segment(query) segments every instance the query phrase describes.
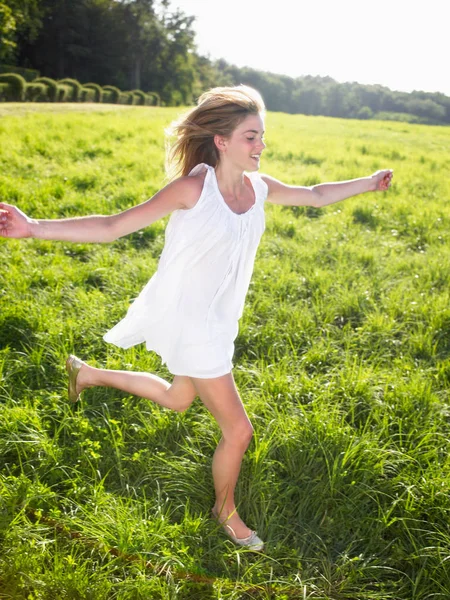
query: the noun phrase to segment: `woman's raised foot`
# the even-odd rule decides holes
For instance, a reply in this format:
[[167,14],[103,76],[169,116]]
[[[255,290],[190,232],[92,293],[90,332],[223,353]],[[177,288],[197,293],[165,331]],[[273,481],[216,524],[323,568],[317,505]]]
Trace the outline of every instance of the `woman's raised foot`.
[[70,402],[75,403],[80,400],[80,394],[87,385],[83,384],[84,372],[88,366],[80,359],[74,355],[69,355],[66,361],[66,368],[69,380],[68,383],[68,397]]

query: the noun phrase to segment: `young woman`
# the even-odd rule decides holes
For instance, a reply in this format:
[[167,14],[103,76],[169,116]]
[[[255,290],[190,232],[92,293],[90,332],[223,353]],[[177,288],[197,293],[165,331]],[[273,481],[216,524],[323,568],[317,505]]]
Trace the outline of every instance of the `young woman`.
[[251,88],[242,86],[215,88],[203,94],[194,108],[172,126],[177,139],[169,152],[169,164],[175,167],[176,177],[151,199],[115,215],[49,220],[31,219],[14,206],[0,202],[0,235],[13,238],[29,237],[76,242],[110,242],[145,227],[171,213],[165,235],[165,244],[156,272],[132,305],[124,319],[103,336],[106,341],[125,348],[145,342],[148,350],[157,351],[173,376],[171,384],[155,374],[97,369],[71,355],[66,364],[69,376],[69,398],[75,402],[84,388],[95,386],[113,387],[130,394],[147,398],[165,407],[180,411],[186,410],[198,395],[216,420],[223,434],[213,457],[212,470],[216,498],[212,513],[235,543],[256,550],[263,550],[263,542],[241,519],[236,509],[234,494],[243,456],[252,438],[253,430],[232,375],[234,344],[259,242],[265,227],[264,201],[291,206],[306,205],[322,207],[365,192],[388,190],[392,177],[392,170],[378,171],[371,176],[337,183],[326,183],[308,187],[286,185],[276,179],[258,172],[261,155],[264,149],[264,103],[258,92]]

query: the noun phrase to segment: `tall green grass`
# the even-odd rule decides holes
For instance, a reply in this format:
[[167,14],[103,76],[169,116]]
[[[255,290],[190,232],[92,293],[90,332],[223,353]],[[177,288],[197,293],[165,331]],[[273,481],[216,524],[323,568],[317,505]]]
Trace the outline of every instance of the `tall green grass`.
[[[267,540],[266,552],[259,556],[233,546],[208,517],[213,500],[210,462],[221,432],[199,400],[184,414],[173,413],[144,400],[109,389],[88,389],[81,405],[74,408],[66,402],[65,356],[72,351],[97,366],[146,370],[171,378],[157,356],[138,346],[125,352],[103,342],[101,335],[122,317],[130,303],[155,270],[163,244],[166,219],[110,245],[74,244],[35,240],[1,240],[0,305],[0,598],[47,599],[297,598],[329,600],[433,600],[450,598],[449,401],[450,366],[449,129],[399,123],[350,121],[269,113],[267,117],[267,147],[261,170],[287,182],[306,185],[367,175],[379,168],[394,168],[394,183],[388,193],[362,195],[322,209],[266,206],[266,226],[236,345],[234,375],[256,432],[245,458],[237,492],[241,516]],[[6,106],[0,119],[0,198],[39,218],[118,212],[147,198],[164,185],[164,129],[180,109],[132,108],[77,112],[52,111],[43,105],[29,112]]]

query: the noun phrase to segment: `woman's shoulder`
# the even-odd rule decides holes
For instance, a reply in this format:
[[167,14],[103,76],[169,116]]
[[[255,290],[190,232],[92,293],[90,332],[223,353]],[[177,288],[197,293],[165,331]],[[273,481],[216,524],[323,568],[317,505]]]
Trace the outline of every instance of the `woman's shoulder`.
[[269,188],[270,182],[269,184],[270,177],[257,171],[246,173],[250,178],[253,184],[258,185],[262,192],[265,200],[269,192]]
[[271,184],[274,180],[275,179],[268,175],[267,174],[258,172],[258,176],[260,180],[264,182],[266,185],[270,186]]
[[174,180],[177,190],[183,197],[183,204],[187,210],[195,206],[200,198],[203,189],[206,172],[207,171],[199,172],[199,173],[180,177]]

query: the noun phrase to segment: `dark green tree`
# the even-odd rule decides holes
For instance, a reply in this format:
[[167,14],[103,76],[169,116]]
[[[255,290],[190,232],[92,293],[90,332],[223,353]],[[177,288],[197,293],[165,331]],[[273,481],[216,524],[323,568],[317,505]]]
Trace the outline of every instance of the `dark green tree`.
[[126,54],[129,87],[137,89],[141,89],[142,85],[142,71],[143,65],[151,56],[154,57],[161,51],[161,40],[164,36],[164,32],[160,28],[160,24],[155,13],[153,0],[121,0],[124,29]]
[[16,21],[14,17],[13,12],[10,7],[3,3],[0,3],[0,61],[5,60],[5,61],[13,59],[14,53],[16,46],[15,38],[16,30]]
[[2,0],[0,3],[0,61],[9,61],[15,64],[18,58],[22,44],[35,40],[43,24],[42,20],[44,11],[41,0]]
[[169,9],[169,3],[165,1],[165,9],[160,18],[160,30],[164,34],[161,38],[161,49],[159,62],[155,64],[150,57],[146,64],[145,79],[147,89],[153,90],[152,84],[159,86],[158,90],[164,102],[174,104],[190,104],[194,101],[193,92],[196,80],[195,67],[196,63],[195,52],[195,33],[192,27],[195,17],[185,15],[180,9],[173,12]]
[[327,90],[324,102],[324,111],[326,115],[336,117],[347,117],[349,114],[349,106],[346,92],[343,86],[337,83],[332,83],[327,89]]

